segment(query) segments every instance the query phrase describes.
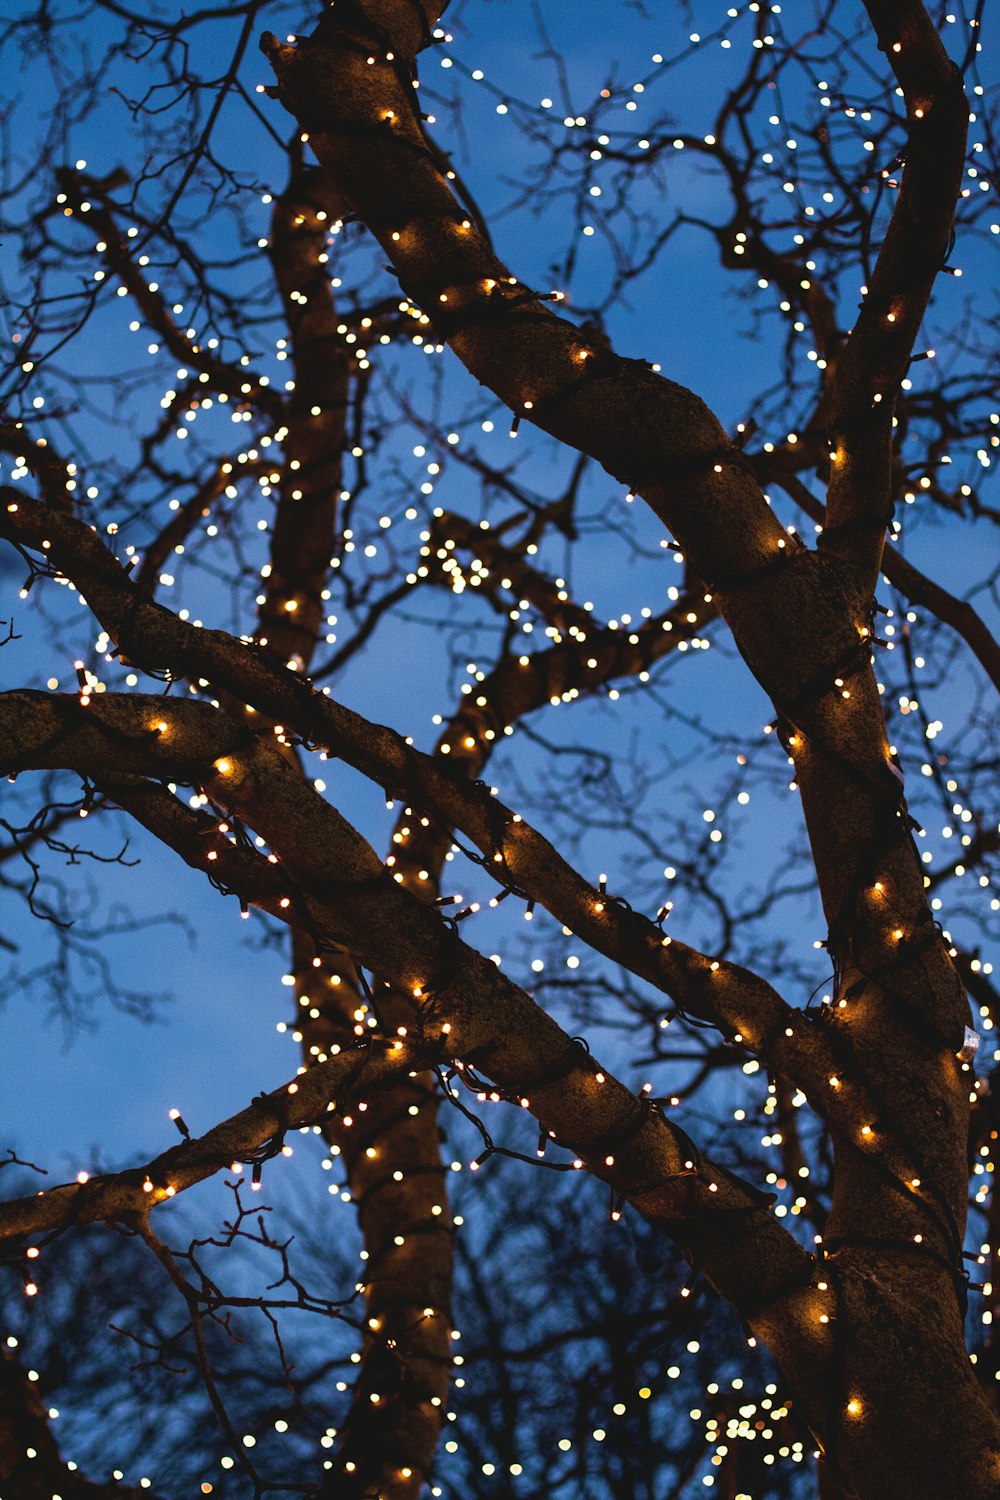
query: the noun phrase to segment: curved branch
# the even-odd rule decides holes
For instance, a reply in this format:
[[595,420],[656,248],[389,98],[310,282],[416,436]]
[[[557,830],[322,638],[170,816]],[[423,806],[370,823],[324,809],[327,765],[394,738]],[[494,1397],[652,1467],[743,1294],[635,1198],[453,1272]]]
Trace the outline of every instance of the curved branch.
[[850,563],[860,596],[870,596],[877,578],[888,514],[892,452],[892,413],[900,381],[905,376],[933,285],[947,257],[964,162],[969,110],[961,77],[920,0],[865,0],[880,49],[888,57],[906,102],[908,134],[901,156],[906,161],[894,209],[858,319],[839,358],[833,389],[830,432],[831,468],[824,547]]

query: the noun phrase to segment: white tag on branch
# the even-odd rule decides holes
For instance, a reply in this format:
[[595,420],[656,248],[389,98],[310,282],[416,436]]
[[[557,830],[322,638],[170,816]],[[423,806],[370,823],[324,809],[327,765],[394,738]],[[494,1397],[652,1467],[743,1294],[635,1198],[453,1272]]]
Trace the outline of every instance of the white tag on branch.
[[979,1034],[971,1028],[966,1027],[964,1033],[964,1040],[963,1045],[958,1054],[959,1059],[964,1062],[971,1062],[977,1054],[980,1042]]

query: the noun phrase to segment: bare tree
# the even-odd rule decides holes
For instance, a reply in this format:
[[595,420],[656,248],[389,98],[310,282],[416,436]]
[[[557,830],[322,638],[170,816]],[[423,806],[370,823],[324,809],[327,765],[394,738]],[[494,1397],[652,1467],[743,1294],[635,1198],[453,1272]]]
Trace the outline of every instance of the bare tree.
[[[256,914],[262,948],[287,950],[296,1072],[225,1119],[149,1159],[7,1197],[0,1223],[16,1294],[3,1370],[0,1482],[17,1496],[109,1496],[146,1465],[135,1492],[380,1497],[474,1494],[755,1495],[990,1497],[1000,1483],[992,1286],[995,1099],[973,1060],[996,1015],[987,944],[996,930],[993,691],[1000,682],[989,482],[1000,437],[988,255],[995,247],[994,86],[981,72],[981,9],[935,16],[911,0],[871,0],[852,18],[824,0],[790,20],[779,6],[679,7],[638,76],[634,57],[581,84],[554,17],[432,0],[332,0],[306,37],[288,7],[259,0],[184,15],[97,0],[82,18],[40,9],[4,24],[6,64],[35,80],[6,116],[7,339],[2,416],[5,658],[24,674],[0,696],[0,766],[10,779],[0,870],[10,988],[48,990],[70,1023],[107,997],[142,1015],[157,1003],[113,957],[113,940],[149,921],[117,901],[137,854],[170,889],[171,922],[198,928],[205,882]],[[473,62],[482,29],[534,58],[552,93],[538,107]],[[712,412],[670,362],[728,366],[740,334],[751,337],[734,414]],[[703,347],[684,300],[736,290],[730,348]],[[38,1390],[59,1393],[92,1479],[58,1445]],[[356,1212],[355,1247],[318,1216],[329,1174]],[[650,305],[694,350],[647,362]],[[477,143],[489,114],[517,135],[500,174]],[[230,1172],[226,1206],[157,1208]],[[119,335],[122,307],[147,350],[137,366]],[[620,8],[626,49],[646,24],[639,5]],[[91,1318],[111,1326],[98,1350],[79,1331]],[[435,709],[436,742],[421,748],[424,703]]]

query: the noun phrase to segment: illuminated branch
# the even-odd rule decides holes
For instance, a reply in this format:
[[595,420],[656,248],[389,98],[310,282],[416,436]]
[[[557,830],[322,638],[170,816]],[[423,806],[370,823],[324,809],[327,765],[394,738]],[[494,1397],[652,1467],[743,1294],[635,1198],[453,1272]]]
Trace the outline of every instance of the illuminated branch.
[[260,1095],[249,1107],[216,1125],[202,1136],[180,1143],[140,1166],[118,1173],[96,1175],[29,1197],[0,1203],[0,1243],[59,1231],[74,1225],[97,1222],[134,1220],[192,1186],[275,1143],[288,1131],[320,1120],[326,1111],[364,1096],[372,1089],[388,1084],[420,1058],[417,1050],[402,1042],[386,1043],[374,1040],[361,1052],[341,1053],[271,1093]]
[[665,613],[634,628],[622,625],[616,630],[589,617],[587,630],[574,626],[568,639],[530,655],[508,656],[465,699],[441,739],[439,748],[469,764],[469,775],[479,774],[475,764],[497,739],[529,712],[546,705],[590,695],[617,679],[635,677],[696,637],[718,616],[710,595],[692,593],[683,596]]
[[[140,767],[205,786],[214,802],[261,831],[295,886],[321,947],[346,945],[413,999],[405,1046],[411,1064],[427,1048],[487,1076],[501,1097],[531,1110],[542,1129],[577,1151],[579,1161],[655,1222],[662,1223],[721,1292],[732,1300],[797,1378],[813,1425],[822,1433],[830,1414],[822,1410],[825,1353],[812,1315],[811,1262],[766,1213],[749,1188],[710,1164],[662,1114],[628,1091],[575,1043],[524,993],[460,940],[435,911],[400,888],[355,831],[307,785],[282,754],[205,704],[105,695],[85,707],[76,700],[16,692],[0,699],[0,771],[58,763],[86,773],[116,765],[129,775]],[[118,1215],[192,1182],[290,1128],[318,1118],[343,1088],[347,1053],[307,1070],[294,1087],[267,1096],[263,1122],[253,1109],[135,1173],[93,1185],[61,1189],[0,1210],[0,1233],[21,1234],[62,1225],[72,1217]],[[828,1081],[850,1101],[840,1128],[866,1108],[864,1079],[850,1075]],[[903,1191],[888,1121],[858,1129],[861,1140],[877,1129],[889,1136],[879,1162]],[[927,1230],[919,1184],[907,1185],[917,1223]],[[366,1082],[377,1064],[370,1051],[363,1054]]]
[[[834,693],[841,663],[856,662],[868,629],[861,612],[818,556],[789,539],[764,499],[747,463],[699,397],[641,364],[616,356],[552,313],[498,261],[463,215],[434,157],[426,152],[409,85],[384,55],[338,29],[335,12],[328,12],[314,36],[294,48],[266,38],[263,44],[279,77],[282,100],[299,115],[316,153],[391,257],[404,289],[429,309],[443,336],[474,375],[498,393],[515,411],[576,449],[590,454],[644,497],[678,540],[695,574],[705,580],[749,665],[781,713],[810,732],[814,767],[824,766],[822,784],[808,774],[799,778],[826,911],[832,921],[858,877],[858,865],[882,821],[889,785],[881,707],[870,675],[852,690],[850,746],[826,695]],[[858,782],[873,789],[859,797]],[[832,754],[816,750],[829,741]]]
[[[349,1411],[337,1436],[338,1497],[366,1496],[376,1490],[398,1500],[418,1495],[428,1476],[445,1414],[452,1370],[451,1303],[454,1228],[449,1206],[436,1081],[432,1071],[411,1072],[390,1091],[370,1095],[365,1112],[330,1115],[322,1122],[324,1139],[343,1168],[365,1244],[365,1328]],[[387,1035],[413,1024],[413,1000],[374,971],[369,991],[350,953],[314,955],[313,945],[304,930],[293,939],[297,1032],[307,1068],[370,1031],[377,1018]]]
[[718,422],[696,396],[636,361],[622,360],[552,313],[495,257],[465,215],[433,153],[427,150],[409,82],[385,56],[373,54],[373,66],[353,44],[338,46],[338,23],[332,12],[323,18],[316,36],[296,49],[265,40],[269,57],[278,74],[284,103],[300,113],[314,151],[392,260],[404,291],[422,305],[469,369],[509,405],[516,419],[528,420],[594,457],[668,519],[682,517],[685,524],[673,528],[697,574],[708,580],[757,568],[773,560],[783,533]]
[[207,392],[220,392],[260,412],[272,422],[279,423],[284,418],[285,404],[279,392],[270,389],[266,378],[255,378],[243,364],[230,364],[203,346],[178,326],[161,292],[153,288],[130,250],[128,233],[120,231],[115,216],[115,208],[104,184],[77,171],[66,170],[58,174],[67,213],[76,213],[98,234],[98,251],[110,273],[118,278],[149,324],[160,336],[171,353],[182,363],[199,372],[201,389]]
[[[834,300],[807,263],[807,252],[776,252],[767,242],[750,178],[753,156],[743,163],[725,139],[726,127],[734,122],[745,148],[748,125],[747,116],[765,84],[766,74],[758,74],[751,85],[734,90],[716,119],[710,139],[673,132],[659,144],[665,150],[676,150],[676,143],[719,164],[726,176],[735,206],[729,222],[722,226],[691,219],[709,231],[717,242],[722,265],[728,269],[764,277],[778,289],[789,304],[806,316],[819,353],[828,365],[835,359],[842,338]],[[621,154],[605,148],[604,154],[612,159]],[[757,73],[758,55],[753,56],[751,67]]]
[[[365,1113],[323,1121],[323,1137],[344,1163],[366,1251],[365,1334],[349,1412],[337,1445],[338,1494],[366,1495],[375,1491],[398,1500],[419,1493],[429,1472],[443,1418],[451,1368],[450,1303],[452,1244],[432,1074],[421,1073],[368,1100]],[[331,562],[338,549],[339,504],[347,426],[351,350],[341,336],[328,273],[327,235],[344,210],[325,173],[302,165],[296,141],[290,184],[274,205],[270,254],[287,321],[295,389],[289,400],[280,494],[256,635],[272,655],[295,669],[309,669],[323,626]],[[304,1063],[308,1068],[362,1033],[369,1009],[352,978],[349,955],[316,955],[308,933],[293,934],[292,963]],[[390,1031],[412,1019],[410,1004],[382,995],[378,1012]],[[373,629],[382,611],[370,610],[367,623]]]
[[506,1097],[532,1111],[542,1129],[571,1144],[583,1164],[688,1248],[714,1282],[739,1304],[752,1296],[765,1328],[772,1329],[770,1303],[800,1295],[809,1278],[810,1259],[769,1216],[761,1197],[700,1155],[682,1132],[613,1078],[530,999],[443,923],[440,915],[399,888],[361,837],[299,777],[283,756],[206,706],[184,701],[164,709],[162,699],[102,697],[85,709],[75,700],[21,693],[0,698],[0,768],[72,762],[75,769],[151,770],[200,781],[223,807],[251,823],[280,854],[283,868],[295,883],[323,892],[322,942],[348,946],[368,965],[386,974],[414,1001],[408,1039],[366,1049],[359,1064],[353,1054],[336,1055],[197,1140],[177,1147],[142,1169],[5,1205],[0,1212],[0,1237],[58,1228],[72,1220],[119,1217],[192,1184],[286,1130],[317,1119],[348,1084],[352,1095],[399,1071],[399,1055],[409,1065],[426,1049],[476,1065]]
[[258,617],[258,637],[281,659],[305,667],[310,663],[326,610],[323,596],[335,543],[348,398],[349,352],[338,334],[325,247],[329,230],[340,215],[336,197],[323,173],[297,165],[273,212],[270,254],[288,325],[295,387],[288,400],[280,497],[272,531],[268,570]]
[[[146,670],[167,666],[176,675],[204,676],[216,688],[295,731],[303,739],[346,761],[396,796],[430,805],[447,827],[461,829],[482,853],[486,870],[536,900],[598,950],[665,991],[688,1011],[721,1026],[728,1036],[738,1032],[753,1050],[779,1037],[778,1051],[771,1054],[777,1067],[785,1042],[778,1034],[795,1025],[795,1014],[766,983],[736,966],[711,960],[675,939],[667,944],[655,923],[612,901],[605,903],[595,887],[582,879],[530,825],[438,757],[416,751],[391,730],[369,722],[225,633],[196,627],[148,602],[89,527],[60,516],[8,489],[0,492],[0,531],[38,549],[48,540],[47,556],[73,580],[121,651]],[[644,648],[609,630],[601,647],[607,661],[626,664]],[[533,679],[530,707],[544,700],[539,691],[558,680],[545,665]],[[670,632],[650,628],[644,638],[658,655]],[[576,667],[576,645],[542,654],[542,662],[560,655]]]
[[964,164],[969,108],[962,82],[920,0],[867,0],[866,7],[881,48],[889,60],[905,98],[907,120],[905,164],[892,217],[859,315],[837,364],[830,428],[831,472],[823,547],[850,563],[862,600],[874,589],[889,512],[893,409],[899,385],[905,375],[935,279],[946,261]]

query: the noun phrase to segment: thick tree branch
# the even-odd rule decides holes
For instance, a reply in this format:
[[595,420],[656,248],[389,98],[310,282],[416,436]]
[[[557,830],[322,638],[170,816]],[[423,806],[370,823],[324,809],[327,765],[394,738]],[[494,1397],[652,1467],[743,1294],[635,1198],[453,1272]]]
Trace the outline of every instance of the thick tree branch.
[[946,260],[964,165],[969,109],[961,78],[920,0],[867,0],[866,6],[881,49],[889,59],[906,101],[908,137],[902,153],[905,164],[893,214],[857,321],[838,360],[830,423],[831,470],[823,547],[850,562],[862,599],[874,589],[889,512],[893,411],[899,384],[905,375],[935,280]]
[[280,1142],[286,1132],[319,1121],[327,1111],[367,1096],[368,1091],[387,1084],[420,1062],[420,1051],[407,1041],[384,1042],[372,1039],[363,1050],[340,1053],[272,1092],[258,1096],[249,1107],[224,1120],[203,1135],[181,1143],[137,1167],[118,1173],[101,1175],[0,1204],[0,1244],[61,1231],[73,1225],[109,1221],[132,1221],[192,1186]]
[[[307,742],[343,759],[403,801],[429,805],[447,827],[461,829],[483,856],[486,871],[538,902],[598,950],[666,992],[686,1010],[721,1027],[726,1035],[740,1034],[748,1048],[764,1051],[788,1028],[797,1028],[796,1014],[764,981],[735,965],[710,959],[676,940],[666,943],[654,923],[614,901],[605,901],[593,885],[583,880],[539,833],[458,769],[414,749],[392,730],[367,721],[251,647],[222,632],[198,628],[149,602],[90,529],[8,489],[0,491],[0,532],[41,551],[74,581],[121,652],[138,665],[208,680],[213,687],[287,727]],[[655,656],[661,654],[670,632],[643,626],[635,645],[620,632],[606,632],[598,659],[635,671],[646,640]],[[578,664],[576,646],[542,653],[543,670],[531,679],[531,707],[568,685],[567,663]],[[769,1053],[773,1066],[784,1067],[778,1051]]]
[[[824,902],[832,922],[843,906],[882,820],[890,783],[882,715],[872,680],[854,690],[850,715],[828,711],[844,662],[856,674],[870,629],[850,577],[833,556],[816,556],[790,540],[767,505],[746,462],[698,397],[635,361],[622,360],[549,311],[492,254],[462,213],[425,142],[408,83],[367,37],[360,8],[346,27],[329,11],[313,36],[294,48],[266,39],[263,44],[278,75],[282,99],[299,117],[319,158],[391,257],[405,291],[420,300],[467,368],[513,408],[566,443],[594,457],[637,490],[673,531],[698,577],[704,578],[751,669],[782,715],[809,731],[815,746],[830,744],[833,754],[824,754],[824,796],[815,797],[812,777],[800,777]],[[873,795],[857,797],[858,782],[871,785]]]
[[[746,1316],[798,1382],[810,1419],[821,1434],[832,1417],[822,1400],[829,1346],[814,1310],[809,1261],[741,1183],[699,1155],[683,1133],[633,1095],[582,1052],[536,1004],[447,928],[438,913],[400,888],[353,829],[310,788],[282,755],[205,704],[104,696],[85,709],[74,700],[20,693],[0,699],[0,769],[68,763],[85,772],[146,769],[205,786],[212,800],[258,829],[271,845],[305,905],[321,948],[344,945],[414,998],[405,1058],[416,1061],[409,1037],[456,1060],[460,1076],[470,1062],[495,1083],[499,1094],[530,1109],[543,1129],[574,1145],[583,1164],[655,1222],[663,1224],[718,1289]],[[244,1155],[287,1129],[320,1117],[345,1082],[336,1056],[301,1075],[290,1106],[291,1087],[267,1097],[262,1122],[257,1106],[136,1173],[100,1185],[61,1189],[0,1211],[0,1232],[22,1234],[88,1217],[134,1212],[137,1202],[153,1203],[222,1165],[220,1157]],[[890,1138],[880,1156],[881,1171],[892,1171],[898,1193],[911,1166],[896,1156]],[[941,1272],[919,1256],[903,1278],[925,1282]],[[841,1134],[864,1100],[864,1081],[856,1079]],[[361,1066],[367,1083],[377,1062],[366,1052]],[[844,1281],[841,1296],[852,1298],[861,1287]]]
[[[994,685],[1000,690],[1000,646],[979,614],[970,603],[956,597],[919,570],[892,545],[886,542],[881,561],[881,569],[887,579],[914,605],[925,607],[939,620],[954,629],[965,641]],[[775,468],[774,479],[813,521],[822,523],[826,514],[824,507],[795,474]]]
[[8,1238],[141,1211],[326,1112],[335,1098],[353,1097],[417,1061],[423,1047],[476,1064],[506,1096],[531,1109],[542,1128],[573,1144],[582,1163],[680,1241],[717,1287],[782,1345],[787,1360],[812,1362],[814,1335],[776,1319],[773,1307],[804,1296],[813,1262],[771,1217],[759,1195],[701,1156],[682,1132],[616,1081],[527,996],[445,926],[438,913],[413,898],[388,877],[366,843],[304,783],[281,756],[201,704],[172,704],[167,730],[158,730],[158,700],[103,698],[84,711],[73,701],[15,693],[0,718],[0,763],[8,771],[27,760],[134,771],[158,761],[164,774],[203,780],[215,800],[252,823],[282,855],[282,865],[293,880],[326,892],[325,944],[345,944],[415,998],[409,1038],[330,1058],[192,1143],[184,1143],[140,1169],[5,1205],[0,1211],[0,1237]]
[[295,164],[289,184],[273,208],[270,254],[289,329],[295,387],[287,402],[287,429],[279,501],[271,536],[269,566],[258,617],[258,635],[279,658],[307,668],[313,654],[326,608],[322,597],[335,545],[348,398],[349,350],[339,336],[324,247],[329,229],[341,213],[336,194],[323,173]]
[[264,41],[285,101],[309,132],[311,146],[338,186],[390,255],[404,290],[421,304],[473,374],[501,396],[514,413],[597,458],[610,472],[684,526],[683,548],[697,574],[712,582],[773,562],[784,535],[720,425],[697,396],[638,362],[621,359],[551,312],[492,253],[459,206],[436,156],[426,145],[408,78],[371,41],[359,8],[345,28],[334,11],[325,16],[313,38],[294,48]]
[[[619,359],[555,316],[495,258],[462,213],[424,140],[408,80],[382,49],[395,38],[373,24],[378,0],[361,0],[348,14],[327,11],[314,35],[292,48],[266,35],[262,44],[277,75],[281,99],[309,134],[314,151],[392,260],[404,291],[419,304],[471,372],[522,417],[593,457],[643,495],[678,539],[695,571],[707,580],[746,660],[777,708],[794,759],[838,971],[838,1029],[859,1073],[861,1057],[879,1100],[881,1129],[868,1122],[860,1135],[835,1131],[839,1169],[830,1226],[836,1244],[854,1245],[877,1214],[887,1236],[914,1242],[914,1221],[931,1212],[919,1242],[933,1244],[939,1267],[893,1271],[915,1293],[923,1276],[946,1299],[949,1275],[958,1275],[966,1199],[964,1147],[969,1096],[955,1057],[968,1016],[968,1005],[925,902],[923,876],[909,833],[900,780],[891,763],[877,687],[869,665],[871,587],[881,550],[882,517],[871,556],[858,565],[858,547],[825,546],[819,555],[789,544],[740,458],[711,414],[689,391]],[[914,1198],[896,1196],[882,1173],[890,1141],[924,1163]],[[897,264],[889,252],[883,263],[896,277],[910,272],[908,308],[922,313],[920,257]],[[866,494],[889,496],[888,443],[872,452]],[[889,403],[865,376],[877,437],[891,430],[880,409]],[[897,351],[880,333],[874,355]],[[941,1348],[955,1336],[941,1324]],[[868,1453],[857,1472],[871,1473]]]

